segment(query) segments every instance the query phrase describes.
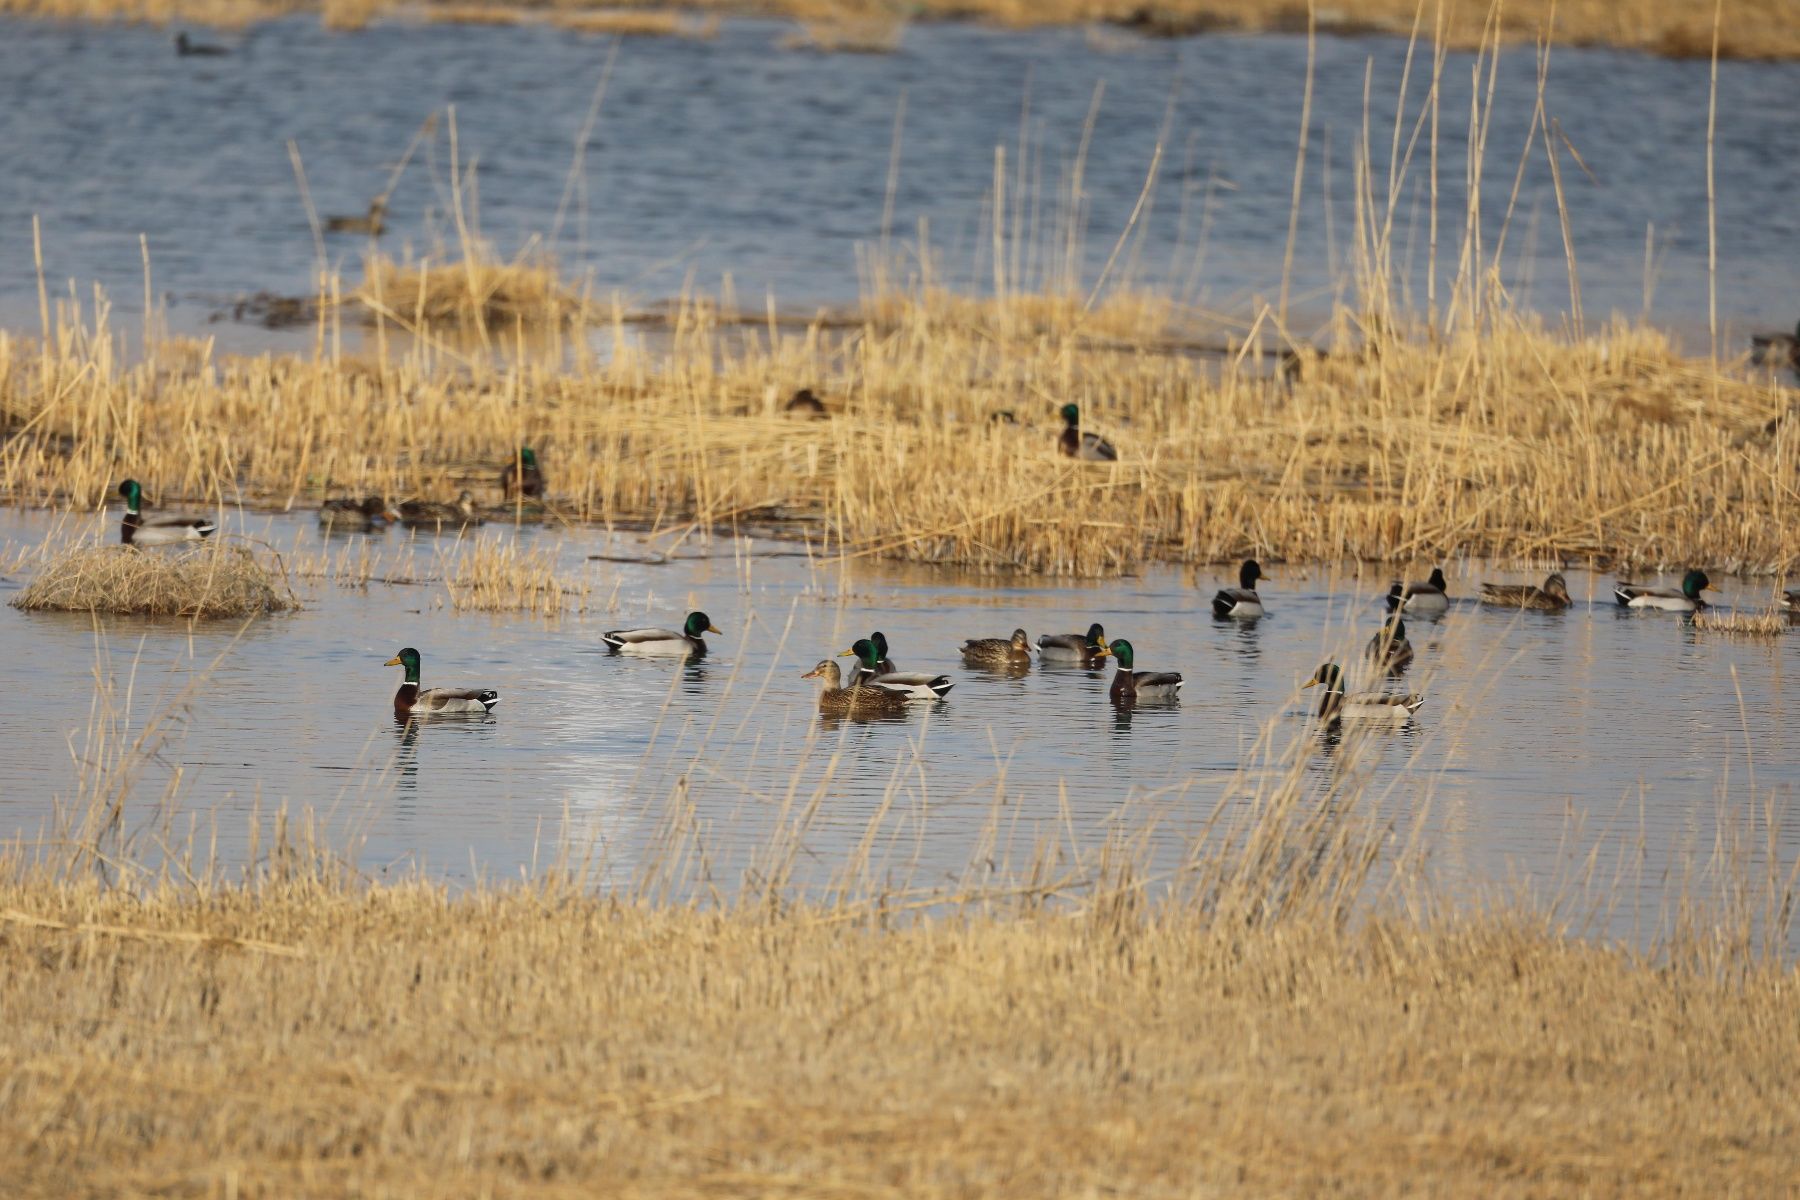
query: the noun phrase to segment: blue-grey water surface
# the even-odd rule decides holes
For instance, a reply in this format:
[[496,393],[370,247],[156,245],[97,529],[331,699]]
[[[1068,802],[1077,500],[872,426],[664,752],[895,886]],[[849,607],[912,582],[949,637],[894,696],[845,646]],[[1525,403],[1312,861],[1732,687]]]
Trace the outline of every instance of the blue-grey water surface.
[[[995,282],[987,210],[998,147],[1007,150],[1009,230],[1024,229],[1006,263],[1012,286],[1041,284],[1089,107],[1097,113],[1085,163],[1081,287],[1093,285],[1118,246],[1107,284],[1141,283],[1243,318],[1279,290],[1306,60],[1305,38],[1275,34],[1153,41],[1073,29],[1006,31],[957,24],[912,26],[894,55],[820,55],[782,50],[783,23],[732,19],[712,39],[636,38],[623,42],[560,227],[575,142],[613,42],[538,25],[503,27],[386,23],[345,35],[298,18],[256,28],[224,59],[177,59],[164,28],[0,20],[0,325],[37,326],[31,218],[40,217],[51,293],[101,282],[123,317],[142,307],[141,233],[173,328],[194,329],[235,294],[312,289],[316,252],[287,146],[296,147],[320,212],[360,213],[428,114],[455,106],[459,162],[480,178],[469,216],[505,255],[542,238],[569,272],[638,303],[732,282],[739,304],[760,311],[768,295],[794,310],[856,297],[859,247],[880,242],[897,113],[905,101],[890,231],[910,243],[928,222],[937,282],[980,291]],[[1602,49],[1559,48],[1551,58],[1547,110],[1581,158],[1563,155],[1561,174],[1588,317],[1645,309],[1647,236],[1653,318],[1691,336],[1707,325],[1707,65]],[[1736,346],[1746,325],[1791,326],[1800,183],[1800,63],[1719,65],[1717,165],[1719,310]],[[1321,38],[1293,294],[1305,313],[1321,314],[1353,258],[1353,166],[1368,67],[1377,198],[1383,204],[1405,42],[1389,37]],[[1519,300],[1552,314],[1568,308],[1569,286],[1550,173],[1536,143],[1507,238],[1503,275]],[[1512,47],[1501,58],[1483,186],[1486,250],[1494,250],[1533,110],[1535,66],[1530,48]],[[394,192],[387,252],[433,253],[454,242],[446,123]],[[1454,273],[1462,223],[1471,53],[1446,55],[1439,153],[1439,304]],[[1394,260],[1416,306],[1425,304],[1428,137],[1416,150],[1397,209]],[[329,237],[327,259],[355,281],[365,238]],[[1429,54],[1414,62],[1403,147],[1427,84]],[[1164,155],[1142,214],[1130,222],[1167,117]],[[229,344],[269,335],[214,327]]]

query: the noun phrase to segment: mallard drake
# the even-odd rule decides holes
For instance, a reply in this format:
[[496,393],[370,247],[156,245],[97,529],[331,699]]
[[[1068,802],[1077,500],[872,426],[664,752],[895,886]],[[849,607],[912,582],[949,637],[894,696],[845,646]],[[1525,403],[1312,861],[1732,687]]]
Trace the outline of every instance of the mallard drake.
[[1106,639],[1102,625],[1098,622],[1091,624],[1086,634],[1043,635],[1038,639],[1039,657],[1046,662],[1074,663],[1084,666],[1096,666],[1104,657]]
[[842,686],[841,672],[834,659],[824,659],[801,678],[824,680],[819,696],[819,711],[826,716],[848,717],[891,716],[906,714],[910,701],[904,694],[889,689],[858,684],[846,688]]
[[1215,617],[1222,618],[1254,619],[1265,615],[1265,609],[1255,588],[1258,579],[1266,578],[1256,560],[1246,560],[1240,567],[1238,587],[1221,589],[1213,596],[1212,607]]
[[899,673],[899,669],[889,656],[889,644],[882,631],[875,631],[870,636],[870,640],[877,653],[876,674],[881,675],[894,674]]
[[471,493],[464,489],[455,503],[413,500],[403,502],[397,507],[400,521],[411,528],[442,528],[446,526],[479,526],[485,519],[475,505]]
[[185,31],[177,33],[174,40],[178,56],[183,57],[195,56],[204,57],[226,56],[229,52],[224,46],[193,42]]
[[694,611],[688,615],[681,631],[651,628],[605,631],[602,636],[605,643],[613,653],[655,656],[685,656],[704,655],[708,649],[702,635],[706,633],[722,634],[704,612]]
[[202,540],[215,532],[216,524],[212,519],[165,514],[145,517],[142,512],[142,488],[136,480],[128,479],[120,484],[118,490],[128,505],[121,526],[121,542],[126,545],[147,546],[172,544],[180,542]]
[[321,505],[318,516],[320,525],[336,531],[366,531],[386,524],[397,517],[384,498],[369,497],[359,501],[347,498],[328,499]]
[[1396,616],[1373,635],[1366,647],[1366,656],[1378,667],[1391,670],[1407,665],[1413,660],[1414,652],[1406,636],[1404,621]]
[[1427,582],[1414,582],[1403,585],[1402,606],[1406,611],[1427,614],[1446,612],[1448,608],[1447,581],[1441,567],[1433,567]]
[[1800,324],[1797,324],[1793,334],[1773,333],[1753,335],[1751,341],[1753,362],[1773,370],[1788,369],[1800,374]]
[[1108,695],[1114,703],[1130,703],[1137,700],[1175,700],[1184,681],[1181,674],[1174,672],[1147,672],[1134,670],[1134,647],[1125,639],[1114,639],[1103,651],[1114,657],[1118,664]]
[[857,674],[854,683],[859,686],[872,686],[897,692],[909,698],[931,700],[942,699],[954,685],[948,676],[940,674],[883,672],[880,668],[882,655],[872,639],[858,639],[849,650],[840,653],[839,657],[853,656],[858,659]]
[[1621,606],[1680,612],[1695,612],[1707,606],[1700,592],[1714,590],[1705,572],[1691,568],[1684,574],[1680,588],[1657,588],[1621,583],[1614,587],[1614,597]]
[[810,419],[821,419],[830,415],[822,400],[809,388],[802,388],[796,391],[784,407],[784,411],[787,415]]
[[522,447],[518,450],[516,458],[505,466],[500,475],[500,485],[504,496],[508,499],[520,497],[541,498],[544,492],[544,479],[534,451],[531,447]]
[[1326,663],[1319,667],[1313,676],[1302,687],[1325,686],[1318,710],[1319,716],[1326,721],[1353,720],[1382,720],[1402,722],[1411,718],[1425,703],[1425,696],[1417,694],[1366,692],[1346,695],[1343,688],[1342,673],[1336,664]]
[[1481,603],[1497,606],[1559,612],[1571,606],[1572,602],[1563,576],[1559,572],[1548,575],[1541,587],[1525,584],[1481,584]]
[[1112,445],[1097,435],[1090,433],[1082,433],[1079,428],[1080,412],[1077,404],[1069,403],[1061,408],[1060,412],[1065,425],[1058,442],[1060,452],[1065,456],[1085,461],[1116,461],[1119,456]]
[[992,638],[970,639],[964,642],[961,653],[966,662],[994,666],[1023,666],[1031,663],[1031,653],[1028,637],[1024,629],[1015,629],[1009,639]]
[[494,689],[456,689],[438,688],[420,690],[420,655],[417,649],[407,646],[383,665],[404,667],[404,679],[393,700],[396,717],[403,719],[411,716],[450,714],[486,714],[499,703],[499,695]]
[[328,232],[343,233],[360,233],[378,237],[385,231],[385,221],[386,201],[384,197],[377,197],[371,201],[366,214],[361,216],[333,215],[328,217],[325,227]]

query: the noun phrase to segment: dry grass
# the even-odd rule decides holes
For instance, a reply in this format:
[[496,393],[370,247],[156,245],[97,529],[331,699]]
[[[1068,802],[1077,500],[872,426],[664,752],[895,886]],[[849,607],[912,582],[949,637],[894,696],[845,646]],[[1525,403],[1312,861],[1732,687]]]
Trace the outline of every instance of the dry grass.
[[46,550],[43,567],[11,603],[22,610],[107,613],[198,618],[237,618],[289,610],[299,607],[278,560],[272,572],[249,549],[213,542],[178,552],[147,551],[123,545],[84,546],[51,558]]
[[858,19],[810,20],[802,22],[799,28],[782,39],[781,48],[826,53],[883,54],[894,53],[901,47],[906,24],[898,19]]
[[586,322],[592,309],[584,297],[561,278],[553,262],[538,260],[499,261],[477,250],[454,262],[400,264],[382,255],[370,256],[364,263],[364,280],[354,293],[366,321],[393,321],[409,329],[466,327],[508,331],[519,325],[532,327]]
[[554,11],[547,16],[550,23],[579,33],[614,36],[654,36],[708,39],[717,35],[720,18],[675,11],[597,10],[576,9]]
[[444,573],[453,608],[487,612],[525,612],[548,617],[585,611],[592,586],[584,579],[564,579],[557,571],[557,553],[553,547],[523,548],[514,538],[481,537],[457,551]]
[[1757,613],[1743,612],[1723,613],[1713,608],[1693,614],[1689,622],[1691,627],[1700,631],[1734,637],[1755,638],[1779,638],[1793,627],[1786,613],[1774,610]]
[[[1617,46],[1676,57],[1707,57],[1712,46],[1711,12],[1674,0],[1518,0],[1494,11],[1485,5],[1426,6],[1421,20],[1427,34],[1438,28],[1446,45],[1467,48],[1493,40],[1532,42],[1552,21],[1555,40],[1568,44]],[[1150,36],[1304,31],[1307,23],[1307,5],[1254,0],[941,0],[920,0],[907,8],[910,19],[970,19],[1016,27],[1110,22]],[[331,28],[357,30],[384,13],[414,11],[386,0],[0,0],[0,13],[57,18],[241,26],[298,11],[318,11]],[[604,32],[694,36],[693,30],[721,14],[781,15],[824,29],[895,27],[892,0],[696,0],[679,8],[705,14],[702,22],[672,21],[666,0],[608,0],[590,6],[600,23],[621,22]],[[1726,8],[1719,41],[1722,57],[1782,61],[1800,56],[1800,29],[1790,0],[1735,0]],[[1347,0],[1315,10],[1320,32],[1408,34],[1420,10],[1414,0]],[[422,11],[433,21],[465,20],[487,24],[540,19],[537,0],[510,3],[429,5]],[[560,3],[551,19],[575,27],[587,5]],[[651,19],[639,25],[620,13],[650,9]]]

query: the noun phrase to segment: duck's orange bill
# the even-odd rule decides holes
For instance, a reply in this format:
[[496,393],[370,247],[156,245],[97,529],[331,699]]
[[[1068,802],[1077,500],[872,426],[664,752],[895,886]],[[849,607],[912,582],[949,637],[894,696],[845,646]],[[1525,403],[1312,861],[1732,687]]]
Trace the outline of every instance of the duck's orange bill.
[[404,665],[399,655],[387,660],[384,666]]

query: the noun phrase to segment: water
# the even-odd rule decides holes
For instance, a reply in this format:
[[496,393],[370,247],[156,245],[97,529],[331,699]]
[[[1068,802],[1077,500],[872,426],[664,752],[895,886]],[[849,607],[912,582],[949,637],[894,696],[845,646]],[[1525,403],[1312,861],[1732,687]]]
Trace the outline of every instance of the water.
[[[1020,865],[1046,844],[1089,853],[1110,836],[1142,838],[1154,864],[1175,863],[1247,762],[1266,723],[1272,744],[1314,747],[1308,787],[1323,790],[1340,764],[1309,722],[1297,686],[1327,657],[1351,665],[1379,621],[1385,576],[1284,568],[1262,589],[1271,613],[1255,625],[1214,621],[1207,608],[1216,573],[1166,570],[1099,584],[985,579],[930,568],[816,563],[788,543],[715,541],[666,566],[588,560],[588,554],[642,554],[637,536],[529,531],[517,535],[558,549],[566,575],[592,583],[595,612],[556,621],[452,612],[441,585],[303,586],[304,611],[237,626],[34,614],[0,609],[0,659],[10,667],[0,706],[0,835],[35,837],[48,825],[54,795],[72,796],[99,677],[129,690],[132,734],[173,702],[184,712],[130,794],[128,828],[155,829],[166,784],[179,775],[175,830],[192,815],[228,861],[243,854],[256,810],[313,808],[335,837],[361,839],[360,864],[376,873],[419,866],[450,879],[511,875],[546,860],[563,834],[625,879],[642,869],[677,811],[713,882],[729,892],[759,850],[814,802],[795,875],[818,882],[854,856],[873,825],[872,860],[884,875],[926,886],[960,877],[973,858]],[[1669,864],[1704,863],[1721,819],[1747,810],[1749,772],[1777,814],[1791,812],[1800,776],[1789,676],[1800,666],[1800,636],[1749,642],[1695,632],[1675,616],[1618,610],[1607,577],[1566,570],[1578,606],[1567,614],[1511,614],[1470,603],[1477,581],[1525,576],[1450,563],[1454,607],[1442,620],[1408,619],[1419,659],[1402,684],[1429,697],[1417,721],[1376,739],[1373,794],[1397,814],[1424,810],[1429,857],[1452,886],[1520,879],[1548,889],[1598,846],[1605,880],[1624,861],[1623,912],[1654,911],[1670,898]],[[963,668],[955,651],[965,637],[1083,630],[1092,619],[1137,645],[1140,667],[1186,673],[1181,703],[1120,713],[1107,702],[1108,671],[1047,668],[1008,678]],[[948,670],[958,681],[947,702],[898,722],[822,723],[803,671],[879,627],[903,670]],[[492,719],[396,724],[389,702],[400,671],[381,665],[404,644],[422,650],[424,684],[497,687],[503,699]],[[598,635],[614,625],[676,624],[696,607],[727,632],[695,663],[608,657]],[[242,514],[228,524],[305,557],[322,543],[309,520]],[[0,542],[27,544],[75,532],[42,513],[0,512]],[[386,574],[398,572],[412,534],[376,534]],[[1723,581],[1728,600],[1765,607],[1768,584]],[[424,574],[447,542],[420,536],[410,569]],[[1783,862],[1800,850],[1791,821],[1776,836]]]
[[[1304,38],[1280,35],[1143,41],[1071,30],[1001,31],[958,25],[915,25],[893,56],[824,56],[776,50],[787,25],[728,20],[714,40],[632,39],[622,45],[564,222],[556,225],[579,129],[612,42],[539,27],[378,25],[354,36],[332,35],[308,17],[259,27],[227,59],[177,59],[161,28],[0,21],[0,321],[11,328],[37,326],[30,217],[42,217],[50,288],[103,283],[124,319],[142,307],[141,233],[174,329],[211,329],[229,347],[271,342],[273,334],[205,323],[234,294],[310,291],[316,254],[286,146],[297,146],[320,212],[360,213],[427,114],[455,105],[462,164],[479,163],[479,225],[505,255],[540,237],[600,291],[648,302],[731,278],[741,303],[759,310],[767,293],[801,311],[857,295],[857,246],[880,242],[896,111],[906,101],[891,231],[907,240],[928,220],[941,282],[981,290],[994,281],[985,211],[998,145],[1017,168],[1023,128],[1027,177],[1007,184],[1028,235],[1016,271],[1035,282],[1090,104],[1103,87],[1087,159],[1084,282],[1092,283],[1128,226],[1167,112],[1166,153],[1147,207],[1107,279],[1152,285],[1241,316],[1279,289],[1306,51]],[[1547,105],[1592,175],[1565,156],[1563,177],[1588,316],[1644,310],[1646,234],[1652,234],[1653,318],[1691,337],[1707,323],[1706,64],[1564,47],[1552,59]],[[1800,64],[1721,63],[1717,155],[1719,309],[1735,344],[1743,327],[1792,324],[1791,248],[1800,232],[1800,164],[1800,124],[1791,120]],[[1352,151],[1361,135],[1365,65],[1372,64],[1372,139],[1382,191],[1405,43],[1391,38],[1322,38],[1294,290],[1304,313],[1321,314],[1351,258]],[[1568,287],[1554,198],[1541,145],[1533,153],[1507,243],[1505,273],[1521,301],[1553,314],[1568,307]],[[1526,47],[1502,56],[1484,190],[1491,251],[1532,114],[1535,64]],[[450,240],[448,145],[442,136],[410,168],[394,197],[385,251],[429,251]],[[1440,299],[1455,266],[1472,55],[1447,55],[1441,139]],[[1426,174],[1421,146],[1398,209],[1395,257],[1418,305],[1424,303]],[[327,260],[356,279],[364,238],[334,236]],[[1415,70],[1412,112],[1425,83]]]

